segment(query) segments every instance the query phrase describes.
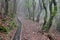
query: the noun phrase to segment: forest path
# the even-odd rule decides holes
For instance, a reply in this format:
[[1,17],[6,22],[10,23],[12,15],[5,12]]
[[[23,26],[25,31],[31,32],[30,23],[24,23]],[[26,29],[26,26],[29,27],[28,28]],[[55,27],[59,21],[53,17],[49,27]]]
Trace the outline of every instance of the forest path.
[[22,17],[19,16],[18,18],[21,22],[23,26],[22,26],[21,30],[22,28],[21,33],[20,37],[21,35],[21,40],[50,40],[48,38],[40,33],[37,32],[40,30],[40,24],[36,22],[31,21],[33,20],[26,19]]

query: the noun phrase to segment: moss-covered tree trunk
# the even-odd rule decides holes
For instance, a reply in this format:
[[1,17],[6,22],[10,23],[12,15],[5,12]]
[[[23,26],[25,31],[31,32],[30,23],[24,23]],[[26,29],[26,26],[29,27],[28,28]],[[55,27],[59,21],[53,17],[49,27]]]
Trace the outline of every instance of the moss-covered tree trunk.
[[0,13],[2,10],[2,5],[1,7],[2,1],[3,0],[0,0]]
[[27,8],[28,12],[28,18],[31,19],[31,10],[30,12],[31,5],[30,0],[26,0],[26,4],[25,4]]
[[0,12],[3,13],[4,13],[2,9],[3,8],[4,10],[4,0],[0,0]]
[[33,1],[32,5],[33,3],[33,22],[34,20],[34,16],[36,4],[35,0],[31,0]]
[[31,14],[29,4],[29,0],[28,1],[28,9],[29,15],[28,13],[29,19],[31,19]]
[[3,14],[8,15],[8,0],[5,0],[5,13]]
[[46,29],[45,28],[44,26],[45,26],[47,18],[47,9],[45,5],[44,0],[42,0],[43,6],[43,7],[45,10],[44,22],[43,25],[42,30]]
[[42,4],[40,0],[39,1],[39,7],[40,11],[37,16],[37,20],[35,21],[39,22],[40,18],[39,20],[40,16],[40,15],[42,11]]
[[[45,25],[43,25],[43,29],[42,27],[43,31],[48,32],[49,32],[49,30],[51,27],[53,18],[54,18],[57,13],[57,5],[56,0],[51,0],[50,4],[49,5],[50,14],[50,18],[49,18],[48,22],[45,23]],[[54,10],[52,10],[52,4],[54,4]]]
[[12,16],[15,17],[17,7],[16,9],[17,6],[16,3],[16,0],[13,0],[13,11]]

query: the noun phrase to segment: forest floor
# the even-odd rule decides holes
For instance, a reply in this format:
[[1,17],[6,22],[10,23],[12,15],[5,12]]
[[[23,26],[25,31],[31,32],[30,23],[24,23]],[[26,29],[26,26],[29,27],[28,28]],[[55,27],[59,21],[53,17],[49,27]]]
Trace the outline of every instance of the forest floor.
[[17,29],[15,28],[12,30],[7,34],[2,32],[2,34],[0,31],[0,40],[2,37],[2,40],[12,40],[15,34]]
[[[39,32],[38,32],[40,29],[41,28],[39,23],[35,22],[34,22],[31,20],[21,19],[20,17],[23,27],[22,27],[21,40],[49,40],[49,38],[43,35]],[[41,25],[42,25],[42,24],[41,23]]]
[[[24,19],[21,17],[19,18],[22,23],[23,27],[22,28],[21,36],[21,40],[50,40],[47,36],[43,35],[39,32],[43,23],[43,20],[40,21],[40,23],[34,22],[32,20]],[[55,37],[56,40],[60,40],[60,34],[55,32],[56,31],[51,31],[51,36],[52,34],[54,38]],[[52,29],[51,28],[51,30],[52,30]]]
[[[13,39],[14,35],[16,33],[16,29],[18,28],[15,25],[14,28],[13,27],[11,27],[10,23],[11,24],[13,19],[10,16],[8,16],[7,15],[5,16],[5,15],[2,15],[2,13],[0,13],[0,40],[10,40]],[[11,27],[11,28],[10,27]],[[10,28],[10,29],[9,28]],[[11,30],[10,30],[11,29]]]
[[[43,35],[40,31],[41,27],[43,23],[43,19],[41,19],[41,21],[39,23],[35,22],[31,21],[33,20],[26,19],[21,16],[20,16],[17,18],[21,21],[22,25],[22,28],[21,28],[23,30],[19,31],[18,31],[18,34],[20,34],[20,38],[16,38],[18,39],[25,40],[50,40],[47,36]],[[4,38],[3,40],[12,40],[14,37],[16,32],[17,34],[17,32],[15,31],[20,30],[20,28],[17,28],[19,29],[14,29],[10,31],[8,35],[4,34],[5,33],[0,33],[0,37],[1,35],[3,39]],[[57,39],[55,40],[60,40],[60,33],[56,32],[56,30],[51,31],[53,30],[51,28],[50,31],[51,29],[50,34],[55,38]],[[19,33],[21,32],[21,34]],[[16,36],[17,36],[17,35],[16,34]]]

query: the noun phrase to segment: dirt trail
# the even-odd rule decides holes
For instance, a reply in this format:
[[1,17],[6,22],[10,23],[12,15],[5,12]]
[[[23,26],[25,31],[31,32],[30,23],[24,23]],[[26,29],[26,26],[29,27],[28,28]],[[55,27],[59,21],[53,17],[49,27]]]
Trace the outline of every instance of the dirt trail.
[[40,27],[39,23],[35,22],[34,22],[31,20],[25,19],[22,17],[18,17],[19,19],[22,23],[23,27],[22,27],[21,40],[50,40],[48,38],[40,33],[36,33],[38,32],[39,29],[40,31]]
[[[34,22],[31,20],[26,19],[22,13],[20,14],[18,14],[18,18],[21,22],[23,27],[22,26],[21,30],[22,28],[21,33],[20,37],[21,35],[21,40],[48,40],[50,39],[40,33],[37,32],[40,30],[42,23],[43,25],[43,20],[41,18],[40,23]],[[59,39],[60,38],[56,39],[59,40]]]

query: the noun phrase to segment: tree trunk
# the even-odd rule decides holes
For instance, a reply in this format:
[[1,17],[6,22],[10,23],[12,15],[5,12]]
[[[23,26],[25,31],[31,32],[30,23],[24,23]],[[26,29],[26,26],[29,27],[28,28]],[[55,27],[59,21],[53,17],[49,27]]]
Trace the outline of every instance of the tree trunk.
[[28,1],[28,9],[29,15],[28,13],[29,19],[31,19],[31,15],[29,14],[31,14],[29,6],[29,0]]
[[[49,32],[50,27],[51,29],[52,21],[54,17],[57,13],[57,4],[55,0],[52,0],[50,3],[49,7],[50,13],[50,17],[46,25],[46,22],[42,29],[46,32]],[[52,2],[54,5],[54,11],[52,11]]]
[[35,0],[33,0],[33,4],[32,2],[33,6],[33,22],[34,20],[34,15],[36,3]]
[[39,1],[39,5],[40,11],[37,16],[37,20],[35,21],[39,22],[40,15],[42,11],[42,4],[40,0]]
[[8,0],[5,0],[5,13],[3,14],[8,15]]
[[16,11],[16,6],[17,8],[16,1],[17,0],[14,0],[13,6],[14,4],[13,9],[13,14],[12,12],[13,16],[14,17],[15,17]]
[[2,0],[0,0],[0,13],[2,10],[2,6],[1,8],[2,2]]
[[45,5],[44,0],[42,0],[43,6],[44,10],[45,8],[45,14],[46,12],[44,19],[44,21],[42,29],[43,30],[46,28],[44,27],[46,23],[47,17],[47,9]]

